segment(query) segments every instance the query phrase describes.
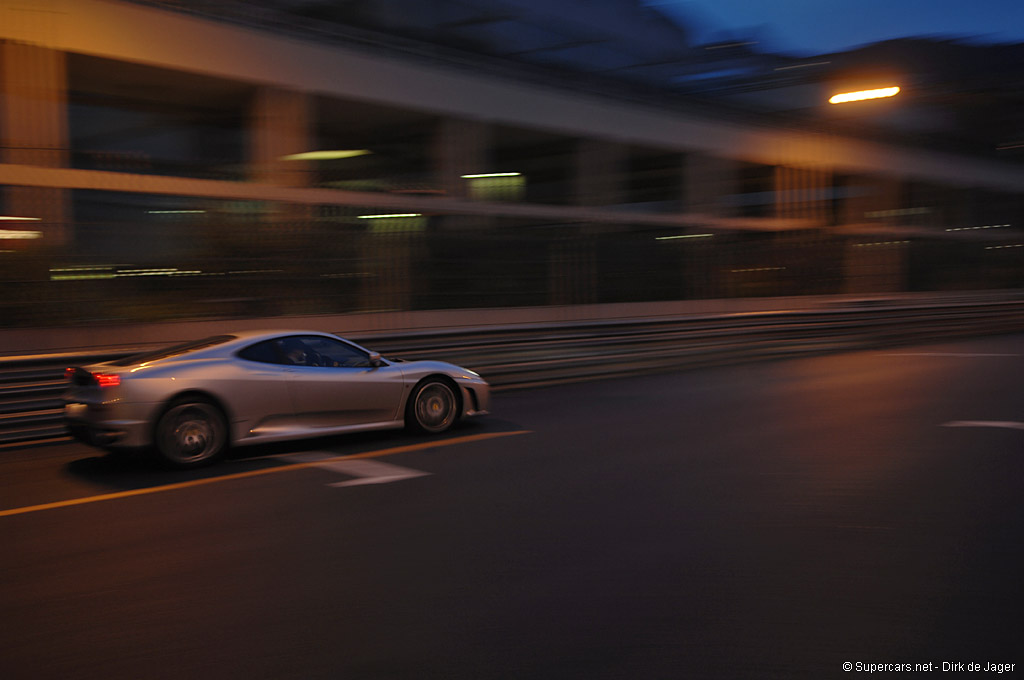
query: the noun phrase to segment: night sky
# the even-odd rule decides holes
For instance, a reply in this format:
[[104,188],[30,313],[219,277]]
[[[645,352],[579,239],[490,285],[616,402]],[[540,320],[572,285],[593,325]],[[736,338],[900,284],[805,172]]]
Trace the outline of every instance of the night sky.
[[800,56],[842,51],[865,44],[894,38],[919,36],[964,37],[980,42],[1024,42],[1024,0],[645,0],[645,4],[659,6],[665,13],[679,16],[687,27],[694,29],[699,43],[736,39],[753,39],[759,41],[759,50]]

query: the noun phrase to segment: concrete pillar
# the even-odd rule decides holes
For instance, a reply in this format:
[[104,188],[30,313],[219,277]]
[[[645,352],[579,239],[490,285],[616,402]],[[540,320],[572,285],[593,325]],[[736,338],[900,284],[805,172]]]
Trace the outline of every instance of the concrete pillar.
[[421,246],[421,240],[417,234],[397,232],[375,233],[369,232],[362,235],[360,253],[361,267],[371,275],[362,281],[359,294],[358,309],[364,312],[397,311],[408,311],[411,307],[413,292],[412,271],[417,251]]
[[[779,289],[775,293],[781,295],[821,293],[828,290],[827,263],[821,260],[826,254],[819,229],[829,224],[831,219],[832,194],[830,190],[834,181],[831,171],[818,168],[797,168],[777,165],[774,170],[775,182],[775,217],[781,221],[810,222],[815,228],[778,232],[773,239],[774,259],[775,266],[785,267],[777,276]],[[833,262],[833,269],[839,265]]]
[[434,171],[435,181],[447,196],[455,198],[469,198],[470,182],[463,178],[464,175],[488,173],[491,169],[491,145],[492,129],[489,124],[479,121],[445,118],[438,123],[434,143]]
[[[902,237],[881,234],[851,238],[846,245],[843,266],[844,292],[854,294],[900,292],[906,288],[907,244],[901,243]],[[849,192],[841,222],[847,224],[900,225],[906,218],[899,214],[902,185],[898,180],[884,177],[858,177],[853,179],[848,187]]]
[[[1,163],[51,167],[67,167],[69,163],[69,138],[67,116],[67,71],[65,54],[51,49],[4,40],[0,45],[0,159]],[[9,216],[40,218],[31,222],[17,223],[16,229],[42,232],[42,245],[58,248],[66,246],[72,238],[70,219],[70,191],[59,188],[8,186],[3,189],[0,211]],[[22,245],[36,240],[6,241]]]
[[826,169],[798,168],[778,166],[775,170],[776,217],[780,219],[809,220],[821,227],[828,221],[829,197],[828,191],[832,183],[832,173]]
[[548,247],[548,303],[552,305],[567,305],[590,304],[597,302],[597,265],[595,248],[593,240],[583,235],[550,240]]
[[627,170],[627,146],[601,140],[585,139],[579,142],[575,157],[574,182],[575,204],[583,206],[617,205],[625,201],[625,174]]
[[[598,265],[595,243],[591,235],[605,231],[609,227],[598,225],[588,225],[581,228],[578,233],[550,243],[548,250],[548,301],[555,305],[588,304],[597,302]],[[602,140],[584,139],[577,143],[573,158],[572,200],[575,205],[584,206],[617,205],[626,201],[626,174],[628,170],[628,148],[624,145]]]
[[[249,179],[254,182],[292,188],[302,188],[312,184],[313,164],[308,161],[286,159],[291,155],[315,150],[312,146],[311,102],[309,96],[302,93],[270,87],[261,87],[255,93],[251,102],[248,133]],[[305,243],[303,238],[288,238],[289,234],[305,234],[311,225],[312,210],[309,206],[298,204],[278,204],[269,209],[265,205],[257,216],[257,224],[252,224],[251,233],[254,239],[261,232],[264,248],[276,243]],[[284,254],[276,247],[276,255],[294,259],[302,258],[305,253],[299,252]]]
[[285,160],[286,156],[316,150],[311,147],[314,143],[312,114],[310,97],[306,94],[269,87],[261,87],[256,93],[252,104],[250,120],[250,177],[252,181],[287,187],[305,187],[311,185],[312,165],[307,161]]
[[737,193],[738,189],[738,165],[736,161],[695,152],[686,156],[683,176],[684,190],[685,212],[689,212],[720,217],[727,217],[735,214],[735,207],[727,203],[724,199]]

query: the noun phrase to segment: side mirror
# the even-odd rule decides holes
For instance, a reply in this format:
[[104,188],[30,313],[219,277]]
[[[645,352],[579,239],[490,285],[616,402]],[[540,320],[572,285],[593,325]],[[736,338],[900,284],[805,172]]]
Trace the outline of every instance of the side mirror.
[[369,361],[371,366],[375,368],[379,367],[383,364],[382,359],[380,354],[376,352],[370,352],[369,357]]

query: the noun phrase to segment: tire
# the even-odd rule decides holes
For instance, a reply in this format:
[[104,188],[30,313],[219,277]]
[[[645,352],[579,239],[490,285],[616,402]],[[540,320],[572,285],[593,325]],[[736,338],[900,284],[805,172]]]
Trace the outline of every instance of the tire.
[[406,408],[406,424],[410,430],[421,433],[438,434],[447,430],[458,420],[460,409],[457,387],[448,381],[438,378],[433,378],[420,383],[413,391]]
[[157,452],[164,463],[177,468],[197,467],[215,461],[226,448],[228,440],[226,420],[221,410],[212,402],[199,398],[187,398],[172,403],[157,422],[154,441]]

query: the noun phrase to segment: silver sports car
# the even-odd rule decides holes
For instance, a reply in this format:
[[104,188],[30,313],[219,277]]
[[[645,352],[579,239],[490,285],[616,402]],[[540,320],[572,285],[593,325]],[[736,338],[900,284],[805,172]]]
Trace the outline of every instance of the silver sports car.
[[418,432],[441,433],[462,417],[488,413],[490,386],[475,372],[439,361],[405,361],[389,359],[336,336],[320,332],[288,331],[284,332],[250,332],[222,335],[95,365],[67,369],[68,389],[64,396],[66,427],[76,439],[110,450],[153,448],[174,467],[191,467],[212,461],[228,447],[359,431],[405,427]]

